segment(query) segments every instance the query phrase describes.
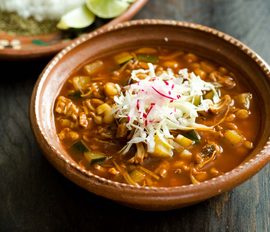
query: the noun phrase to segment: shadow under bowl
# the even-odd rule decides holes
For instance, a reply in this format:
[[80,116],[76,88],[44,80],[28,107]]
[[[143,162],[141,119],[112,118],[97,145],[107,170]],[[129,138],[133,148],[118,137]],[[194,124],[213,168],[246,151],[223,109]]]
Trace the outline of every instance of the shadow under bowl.
[[[46,157],[62,174],[75,183],[91,192],[132,207],[147,210],[166,210],[191,205],[229,190],[245,181],[256,173],[270,161],[270,144],[269,140],[270,132],[270,68],[254,51],[230,36],[211,28],[192,23],[161,20],[138,20],[120,24],[105,30],[99,30],[75,42],[59,53],[47,66],[39,77],[32,95],[30,110],[31,123],[36,138]],[[244,80],[253,90],[260,104],[261,124],[260,131],[255,148],[242,164],[225,174],[196,185],[190,185],[175,187],[137,187],[111,181],[95,175],[79,166],[62,147],[57,136],[53,115],[54,103],[63,85],[68,77],[85,63],[99,58],[116,51],[139,46],[162,46],[179,47],[202,55],[206,58],[214,58],[220,63],[230,67],[239,73]]]

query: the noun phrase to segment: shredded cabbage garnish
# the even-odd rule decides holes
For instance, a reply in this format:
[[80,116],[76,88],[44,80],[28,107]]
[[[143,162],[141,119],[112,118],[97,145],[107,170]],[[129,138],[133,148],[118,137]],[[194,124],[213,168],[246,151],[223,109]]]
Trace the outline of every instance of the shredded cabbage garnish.
[[[204,125],[196,123],[196,119],[199,111],[208,111],[209,108],[221,100],[217,91],[218,86],[214,83],[206,82],[192,72],[189,74],[187,69],[182,69],[176,74],[170,69],[156,73],[154,64],[148,63],[148,69],[143,69],[133,70],[131,74],[131,79],[134,83],[124,87],[120,95],[114,97],[114,117],[119,120],[126,119],[126,125],[129,130],[134,130],[134,134],[127,144],[122,150],[123,154],[127,152],[133,144],[144,142],[146,144],[148,152],[153,152],[155,147],[155,138],[156,134],[161,139],[167,139],[174,138],[170,131],[175,130],[208,129],[211,129]],[[207,91],[213,91],[213,99],[204,99],[203,96]],[[144,74],[147,77],[140,79],[138,75]]]

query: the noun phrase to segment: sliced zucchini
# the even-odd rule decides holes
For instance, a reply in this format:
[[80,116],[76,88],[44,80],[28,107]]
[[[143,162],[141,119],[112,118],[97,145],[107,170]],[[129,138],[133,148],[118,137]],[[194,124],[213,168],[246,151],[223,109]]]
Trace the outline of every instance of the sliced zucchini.
[[210,90],[212,91],[207,92],[204,96],[204,99],[213,99],[214,95],[214,91]]
[[133,57],[130,53],[126,52],[122,52],[122,53],[115,55],[114,58],[115,62],[120,65],[125,63],[132,59],[133,59]]
[[192,131],[188,131],[188,132],[184,134],[185,137],[190,139],[194,141],[195,143],[199,143],[201,139],[200,135],[194,130],[190,130]]
[[186,160],[191,160],[193,155],[192,154],[190,151],[185,149],[185,150],[182,151],[180,155],[180,158]]
[[107,157],[105,154],[100,152],[86,151],[85,153],[84,151],[84,156],[87,161],[91,164],[93,163],[100,162],[104,161]]
[[188,138],[180,134],[175,138],[175,142],[176,142],[183,147],[186,148],[190,146],[195,143],[194,140]]
[[94,74],[102,68],[104,64],[103,61],[99,60],[98,60],[94,62],[86,65],[84,66],[84,70],[88,75],[92,75]]
[[81,140],[78,141],[71,146],[72,147],[70,148],[74,150],[82,153],[90,151],[89,150],[89,149],[85,143]]
[[77,90],[78,91],[73,91],[68,93],[68,97],[74,100],[77,100],[83,97],[81,97],[81,92]]
[[170,145],[166,139],[161,137],[162,136],[156,135],[155,136],[155,147],[154,149],[153,156],[160,157],[172,157],[173,155],[173,146]]
[[89,85],[91,81],[89,76],[76,76],[72,78],[72,83],[75,89],[75,90],[83,92],[82,91],[86,89],[87,89],[87,88]]
[[197,106],[201,104],[201,96],[197,95],[196,96],[195,95],[193,99],[193,103],[196,107]]
[[141,183],[145,178],[146,175],[142,172],[139,170],[135,169],[129,174],[132,179],[137,183]]
[[224,134],[224,136],[231,144],[235,145],[240,143],[243,142],[244,139],[242,135],[241,135],[235,130],[226,130]]
[[148,63],[157,63],[159,59],[158,57],[153,55],[139,54],[138,56],[137,54],[137,59],[140,61]]

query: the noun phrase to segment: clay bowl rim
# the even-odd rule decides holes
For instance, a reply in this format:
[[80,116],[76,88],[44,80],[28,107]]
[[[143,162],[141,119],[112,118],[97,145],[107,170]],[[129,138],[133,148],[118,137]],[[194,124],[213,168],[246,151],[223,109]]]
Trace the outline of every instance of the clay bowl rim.
[[[151,25],[155,27],[159,25],[163,25],[188,28],[205,32],[218,37],[226,42],[231,44],[249,56],[256,63],[267,78],[270,79],[270,68],[264,60],[251,49],[238,40],[222,32],[212,28],[198,24],[188,22],[169,20],[145,19],[143,20],[137,20],[126,22],[104,29],[100,29],[91,33],[86,37],[78,39],[55,56],[42,72],[34,88],[31,100],[30,111],[31,126],[36,137],[38,142],[49,161],[63,174],[68,178],[82,187],[89,190],[89,188],[79,183],[70,177],[66,172],[71,172],[81,179],[87,178],[106,188],[106,186],[117,191],[122,190],[126,193],[135,194],[138,201],[143,200],[147,201],[148,203],[153,202],[150,198],[158,197],[158,200],[166,202],[176,200],[183,203],[189,203],[201,201],[229,190],[250,178],[265,166],[270,160],[270,138],[268,137],[267,141],[263,148],[252,158],[248,161],[243,163],[227,173],[195,185],[194,184],[172,187],[156,187],[134,186],[128,184],[115,182],[95,175],[79,167],[75,162],[71,163],[62,155],[60,151],[54,148],[47,139],[44,134],[40,121],[37,117],[39,110],[38,104],[39,100],[39,94],[47,77],[54,66],[60,61],[62,57],[85,41],[109,31],[136,26],[145,25]],[[66,173],[63,169],[63,166],[56,164],[53,159],[58,159],[65,165]],[[99,195],[116,200],[122,199],[116,196],[109,197],[99,193]],[[54,158],[49,157],[52,153],[56,155]]]
[[[48,46],[40,46],[35,49],[31,48],[20,50],[10,49],[6,49],[0,50],[0,56],[1,60],[7,59],[8,60],[23,60],[30,59],[38,57],[47,57],[55,54],[61,51],[61,50],[75,42],[77,39],[81,39],[78,36],[77,38],[67,41],[60,40],[58,43]],[[149,0],[136,0],[124,13],[117,17],[112,19],[107,23],[98,28],[91,31],[82,36],[83,37],[88,37],[88,34],[90,34],[96,30],[108,28],[117,24],[131,19],[140,11]],[[47,33],[49,34],[44,34],[33,36],[15,35],[14,39],[18,38],[23,40],[26,39],[33,38],[41,39],[46,38],[51,35],[56,33]]]

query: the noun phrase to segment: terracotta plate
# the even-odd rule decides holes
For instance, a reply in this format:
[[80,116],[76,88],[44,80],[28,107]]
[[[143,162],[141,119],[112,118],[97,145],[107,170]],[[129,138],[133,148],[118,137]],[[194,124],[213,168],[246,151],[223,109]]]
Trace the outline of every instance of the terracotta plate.
[[[55,54],[65,47],[72,43],[75,39],[65,38],[61,32],[36,36],[27,36],[11,35],[4,32],[0,32],[0,59],[29,59],[31,58],[47,56]],[[93,28],[92,31],[100,28],[104,28],[115,25],[120,22],[126,21],[130,19],[146,4],[148,0],[136,0],[129,8],[127,11],[118,17],[112,20],[101,23],[101,26]],[[86,35],[82,33],[80,37],[84,36]]]
[[[78,40],[63,50],[47,65],[36,84],[32,97],[30,109],[31,122],[34,133],[47,159],[64,175],[75,183],[93,193],[136,208],[151,210],[166,210],[181,207],[199,202],[229,190],[251,177],[270,161],[270,68],[256,53],[239,41],[217,30],[193,23],[157,20],[141,20],[122,23],[108,29],[95,31],[82,40]],[[256,145],[248,158],[233,170],[222,175],[195,185],[187,185],[176,187],[149,187],[133,186],[123,183],[119,183],[97,176],[77,164],[69,155],[58,140],[53,115],[55,101],[63,85],[71,73],[87,61],[91,61],[117,50],[131,48],[138,46],[163,46],[184,47],[189,51],[193,51],[209,59],[214,57],[222,64],[226,64],[242,74],[239,78],[249,84],[253,89],[260,103],[261,125]]]

